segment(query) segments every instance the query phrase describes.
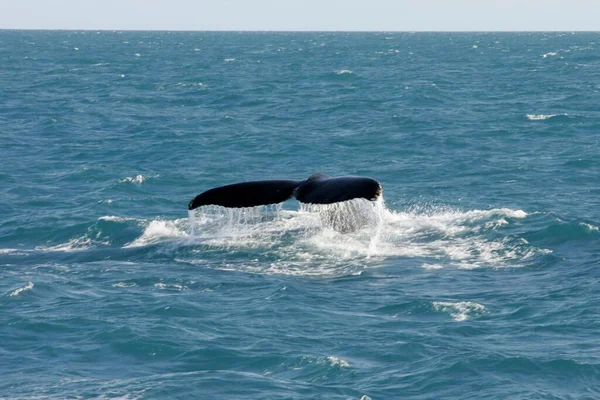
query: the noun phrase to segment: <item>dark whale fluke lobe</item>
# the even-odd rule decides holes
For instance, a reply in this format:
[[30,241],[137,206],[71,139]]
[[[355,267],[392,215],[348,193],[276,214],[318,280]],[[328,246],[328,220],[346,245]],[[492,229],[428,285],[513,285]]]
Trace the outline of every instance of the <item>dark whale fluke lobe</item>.
[[237,183],[210,189],[198,195],[189,204],[187,209],[191,210],[206,205],[214,205],[232,208],[250,207],[280,203],[294,197],[302,203],[313,204],[330,204],[360,198],[373,201],[378,199],[383,191],[379,182],[372,178],[351,176],[337,177],[329,177],[323,174],[315,174],[303,181],[285,180],[277,180],[255,181]]
[[294,191],[301,181],[283,180],[269,180],[265,181],[254,181],[238,183],[219,187],[208,190],[195,197],[188,205],[188,209],[192,210],[198,207],[206,205],[216,205],[231,208],[250,207],[280,203],[289,199],[293,196]]

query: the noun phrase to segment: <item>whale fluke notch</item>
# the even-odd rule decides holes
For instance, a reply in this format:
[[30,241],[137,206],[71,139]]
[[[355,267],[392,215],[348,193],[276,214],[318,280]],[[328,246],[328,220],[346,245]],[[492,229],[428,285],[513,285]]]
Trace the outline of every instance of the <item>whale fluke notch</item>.
[[333,177],[318,173],[303,181],[285,180],[277,180],[255,181],[237,183],[210,189],[198,195],[189,204],[187,209],[191,210],[206,205],[215,205],[232,208],[250,207],[280,203],[294,197],[300,202],[310,204],[330,204],[360,198],[374,201],[382,195],[382,188],[379,182],[372,178],[351,176]]

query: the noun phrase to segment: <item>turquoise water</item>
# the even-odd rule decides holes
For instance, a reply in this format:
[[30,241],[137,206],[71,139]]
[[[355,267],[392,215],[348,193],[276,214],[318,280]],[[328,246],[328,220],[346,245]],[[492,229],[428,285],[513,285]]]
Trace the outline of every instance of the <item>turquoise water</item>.
[[[460,398],[591,399],[600,397],[600,35],[596,33],[522,33],[518,34],[51,32],[0,31],[0,398],[241,399],[455,399]],[[214,186],[254,179],[303,179],[314,173],[373,176],[383,185],[384,201],[375,208],[378,223],[345,235],[321,226],[318,212],[302,210],[294,200],[277,207],[230,212],[215,207],[196,210],[192,236],[186,206],[195,195]]]

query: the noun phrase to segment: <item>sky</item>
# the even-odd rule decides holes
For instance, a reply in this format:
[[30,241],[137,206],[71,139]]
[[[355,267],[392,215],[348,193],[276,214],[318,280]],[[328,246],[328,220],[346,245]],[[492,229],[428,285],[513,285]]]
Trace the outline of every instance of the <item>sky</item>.
[[0,0],[0,29],[79,29],[102,30],[205,30],[318,31],[558,31],[600,31],[600,0],[209,0]]

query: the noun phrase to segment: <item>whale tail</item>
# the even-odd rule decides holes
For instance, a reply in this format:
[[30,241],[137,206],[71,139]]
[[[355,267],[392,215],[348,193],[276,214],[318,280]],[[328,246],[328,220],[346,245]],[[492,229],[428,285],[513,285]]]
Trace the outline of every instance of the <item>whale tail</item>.
[[291,198],[300,181],[284,180],[270,180],[266,181],[255,181],[238,183],[214,188],[206,191],[195,197],[188,205],[188,209],[192,210],[198,207],[206,205],[215,205],[232,208],[249,207],[280,203]]
[[330,204],[358,198],[362,198],[373,201],[381,196],[382,188],[379,182],[372,178],[351,176],[339,177],[329,177],[323,174],[315,174],[303,181],[285,180],[273,180],[242,182],[210,189],[196,196],[188,205],[188,209],[192,210],[201,206],[210,205],[216,205],[231,208],[250,207],[280,203],[294,197],[302,203],[315,204]]

